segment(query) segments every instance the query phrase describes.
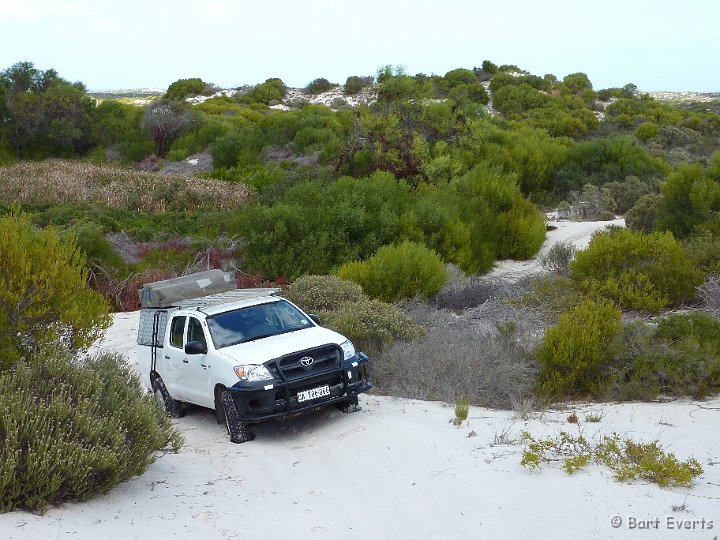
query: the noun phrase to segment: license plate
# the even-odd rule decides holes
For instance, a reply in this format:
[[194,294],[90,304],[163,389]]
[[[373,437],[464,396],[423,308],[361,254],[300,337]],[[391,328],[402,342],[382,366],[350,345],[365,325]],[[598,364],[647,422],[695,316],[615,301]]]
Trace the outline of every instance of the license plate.
[[329,385],[324,385],[322,386],[302,391],[297,393],[297,399],[299,403],[311,400],[330,395]]

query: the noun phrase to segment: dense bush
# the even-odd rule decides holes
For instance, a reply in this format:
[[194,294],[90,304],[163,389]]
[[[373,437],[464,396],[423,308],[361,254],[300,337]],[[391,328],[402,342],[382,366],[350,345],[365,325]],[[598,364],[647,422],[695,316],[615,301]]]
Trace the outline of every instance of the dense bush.
[[209,95],[211,92],[211,87],[200,78],[190,78],[186,79],[180,79],[172,83],[168,88],[164,97],[164,98],[175,101],[180,101],[192,96],[201,95]]
[[585,184],[580,191],[571,191],[569,195],[568,200],[570,207],[570,216],[574,219],[582,221],[611,220],[614,218],[613,210],[616,204],[609,189],[605,188],[600,188],[592,184]]
[[[19,362],[13,369],[0,371],[0,488],[0,512],[23,508],[43,513],[50,504],[84,500],[108,491],[119,483],[144,472],[155,459],[158,452],[170,449],[178,451],[183,441],[153,396],[142,393],[139,375],[118,356],[105,355],[79,362],[61,348],[37,350],[32,358]],[[2,359],[7,360],[2,350]]]
[[681,164],[661,187],[662,199],[658,214],[657,227],[661,230],[669,230],[678,238],[687,237],[706,221],[716,218],[720,212],[720,151],[712,155],[710,166],[705,168],[700,164]]
[[720,321],[707,313],[693,313],[672,315],[661,320],[655,329],[640,322],[625,326],[618,340],[616,357],[609,375],[608,397],[615,399],[656,399],[658,395],[679,396],[688,395],[697,398],[703,398],[720,390]]
[[358,93],[365,87],[372,84],[372,77],[349,76],[346,80],[344,87],[344,95],[353,95]]
[[344,302],[355,302],[366,298],[361,287],[356,283],[344,280],[336,276],[328,275],[306,275],[294,281],[287,290],[286,297],[307,311],[313,312],[333,310],[339,308]]
[[637,127],[635,131],[635,135],[639,140],[644,141],[651,139],[657,135],[659,131],[657,124],[650,122],[643,122]]
[[365,261],[348,263],[339,269],[338,273],[340,277],[360,284],[365,292],[372,297],[385,301],[392,302],[421,295],[427,297],[435,295],[444,285],[446,278],[444,265],[437,253],[422,245],[407,241],[400,244],[383,246],[371,257]]
[[328,187],[319,181],[302,181],[294,185],[283,194],[281,200],[271,205],[256,205],[240,216],[235,231],[247,239],[245,251],[248,265],[272,278],[279,276],[295,278],[304,274],[326,274],[347,261],[366,259],[376,252],[382,245],[389,244],[401,237],[403,228],[401,217],[411,209],[412,197],[409,188],[386,173],[376,173],[369,178],[357,179],[346,177],[337,180]]
[[278,102],[283,99],[287,92],[287,87],[281,79],[277,78],[269,78],[263,83],[256,86],[246,93],[239,96],[238,101],[244,104],[252,104],[256,103],[268,105],[272,102]]
[[36,230],[27,214],[13,213],[0,218],[0,350],[2,354],[1,369],[24,357],[34,348],[43,343],[61,340],[74,350],[88,347],[109,323],[108,306],[102,298],[88,287],[85,257],[78,248],[74,235],[62,236],[52,228]]
[[615,213],[624,214],[634,206],[643,196],[653,193],[657,193],[659,187],[654,179],[647,181],[643,181],[638,178],[633,176],[629,176],[621,181],[615,181],[607,183],[603,187],[609,190],[612,197],[616,204],[613,210]]
[[646,233],[650,233],[654,231],[656,227],[658,209],[660,208],[662,198],[659,194],[651,193],[641,197],[631,209],[625,214],[626,226],[630,229],[641,231]]
[[325,92],[336,86],[324,78],[317,78],[310,82],[304,90],[309,94],[320,94]]
[[621,311],[608,301],[596,302],[592,300],[585,300],[568,313],[561,315],[559,324],[546,332],[542,345],[538,348],[537,353],[541,368],[538,378],[538,390],[541,394],[556,397],[596,392],[603,381],[612,360],[610,345],[620,329]]
[[422,334],[422,329],[402,313],[400,309],[393,305],[376,300],[362,299],[363,300],[345,302],[333,310],[318,312],[322,325],[336,331],[349,338],[354,344],[357,350],[372,354],[377,353],[395,340],[409,340],[417,337]]
[[61,78],[54,69],[39,70],[30,62],[19,62],[0,72],[0,139],[10,143],[19,157],[34,159],[56,156],[69,157],[87,152],[90,147],[91,118],[94,102],[86,93],[86,89],[82,83],[71,83]]
[[563,195],[587,183],[602,185],[609,182],[634,176],[641,180],[653,178],[663,177],[669,168],[663,160],[652,156],[638,144],[634,143],[630,137],[613,136],[575,144],[568,152],[568,161],[555,174],[555,191],[559,194]]
[[717,234],[713,234],[710,230],[692,236],[684,242],[684,248],[686,252],[695,265],[707,274],[720,273],[720,242]]
[[702,273],[697,269],[679,244],[670,233],[645,233],[618,228],[594,234],[587,249],[578,251],[571,266],[571,277],[589,293],[610,299],[628,308],[656,311],[670,305],[676,305],[694,298],[696,286],[702,282]]

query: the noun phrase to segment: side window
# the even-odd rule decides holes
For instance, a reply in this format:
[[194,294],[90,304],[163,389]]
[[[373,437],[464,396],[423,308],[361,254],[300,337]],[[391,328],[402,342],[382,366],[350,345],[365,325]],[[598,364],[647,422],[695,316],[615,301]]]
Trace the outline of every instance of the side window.
[[187,342],[198,341],[207,347],[207,344],[201,324],[199,320],[191,316],[188,323]]
[[183,348],[183,339],[186,317],[183,316],[173,318],[171,325],[170,345],[177,348]]

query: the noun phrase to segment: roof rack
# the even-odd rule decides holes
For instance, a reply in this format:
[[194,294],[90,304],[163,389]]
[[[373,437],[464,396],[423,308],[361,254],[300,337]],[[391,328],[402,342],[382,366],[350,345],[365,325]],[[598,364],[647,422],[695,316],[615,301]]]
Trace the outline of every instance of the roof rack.
[[181,301],[175,305],[180,308],[201,308],[213,306],[244,300],[248,300],[265,296],[270,296],[279,292],[281,288],[249,288],[245,289],[238,289],[201,297]]

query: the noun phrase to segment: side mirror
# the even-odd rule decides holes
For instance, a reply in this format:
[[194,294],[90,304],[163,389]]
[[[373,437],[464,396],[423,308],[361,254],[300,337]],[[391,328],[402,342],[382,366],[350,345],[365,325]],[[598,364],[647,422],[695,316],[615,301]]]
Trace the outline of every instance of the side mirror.
[[185,353],[189,355],[193,355],[206,354],[207,352],[207,346],[200,341],[187,342],[184,348]]
[[317,314],[308,314],[309,318],[318,325],[320,325],[320,319]]

